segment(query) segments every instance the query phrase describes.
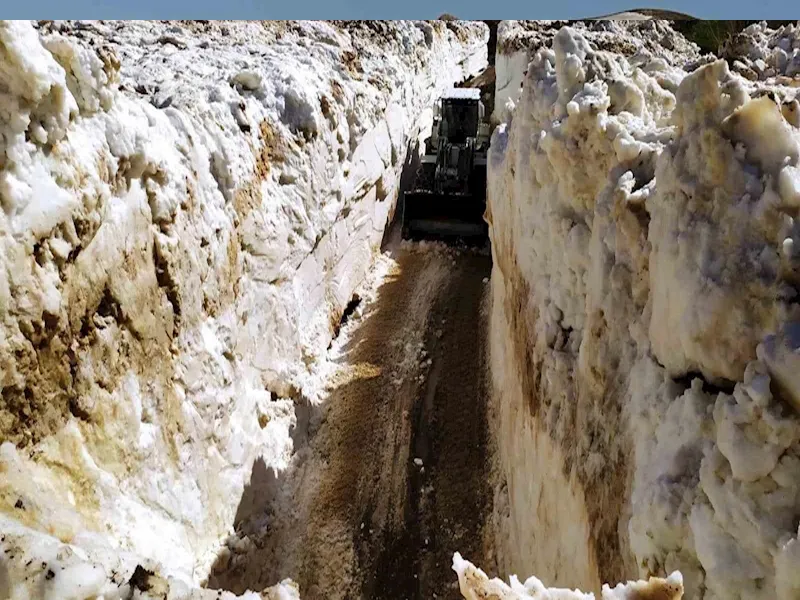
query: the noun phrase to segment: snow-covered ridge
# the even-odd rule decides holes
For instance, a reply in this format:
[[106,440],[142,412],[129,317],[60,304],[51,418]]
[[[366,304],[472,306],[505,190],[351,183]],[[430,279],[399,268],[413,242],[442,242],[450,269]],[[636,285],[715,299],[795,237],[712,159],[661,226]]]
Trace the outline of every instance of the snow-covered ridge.
[[743,30],[726,40],[720,54],[731,62],[733,70],[750,80],[756,80],[793,78],[800,74],[800,27],[796,24],[790,24],[775,30],[770,29],[765,21],[751,24]]
[[[646,62],[652,59],[661,59],[671,65],[681,67],[700,58],[698,47],[674,32],[665,21],[647,19],[631,21],[601,20],[574,23],[573,27],[582,33],[593,45],[594,49],[616,53],[634,60]],[[496,59],[496,100],[493,118],[498,122],[504,121],[508,102],[515,103],[520,95],[525,72],[529,63],[539,49],[551,46],[553,37],[567,23],[562,21],[501,21],[498,26]]]
[[310,370],[328,343],[344,307],[369,266],[393,209],[408,150],[430,122],[430,108],[441,90],[480,71],[486,64],[487,28],[481,23],[407,22],[388,23],[2,22],[0,26],[0,351],[0,528],[7,576],[0,578],[0,596],[54,598],[77,581],[76,597],[106,592],[133,578],[137,564],[169,583],[172,597],[205,597],[193,588],[207,573],[219,539],[229,531],[254,459],[261,455],[269,467],[284,468],[292,455],[293,399],[316,394]]
[[681,571],[686,598],[796,598],[800,592],[797,522],[800,517],[800,383],[797,376],[797,265],[800,131],[786,102],[792,88],[779,82],[749,82],[718,61],[697,67],[690,55],[647,56],[601,50],[588,31],[564,27],[531,60],[518,102],[495,132],[489,159],[489,208],[493,249],[491,357],[495,394],[495,436],[503,478],[495,506],[501,526],[497,539],[501,573],[533,572],[549,585],[600,591],[602,583]]

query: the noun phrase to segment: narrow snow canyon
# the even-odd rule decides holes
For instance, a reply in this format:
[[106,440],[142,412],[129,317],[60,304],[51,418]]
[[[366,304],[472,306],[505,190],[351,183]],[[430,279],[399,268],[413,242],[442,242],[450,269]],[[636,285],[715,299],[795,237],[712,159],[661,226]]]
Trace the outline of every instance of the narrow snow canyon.
[[[755,23],[732,37],[716,55],[704,54],[664,20],[536,22],[433,22],[0,21],[0,600],[445,598],[794,599],[800,595],[800,411],[797,223],[800,189],[800,27]],[[467,81],[487,81],[493,76],[487,195],[488,243],[483,247],[399,239],[404,191],[412,185],[441,94]]]

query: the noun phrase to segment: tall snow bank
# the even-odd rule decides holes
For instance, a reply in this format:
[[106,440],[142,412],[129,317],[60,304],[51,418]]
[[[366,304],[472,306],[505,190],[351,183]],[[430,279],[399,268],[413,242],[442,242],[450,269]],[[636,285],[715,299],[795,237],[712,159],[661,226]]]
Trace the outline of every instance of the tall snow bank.
[[64,589],[59,570],[42,567],[41,552],[72,557],[69,568],[100,589],[116,581],[131,581],[137,565],[193,587],[206,575],[219,539],[229,533],[242,491],[257,456],[273,469],[285,468],[293,451],[294,401],[316,393],[309,373],[331,338],[338,319],[373,258],[394,205],[408,152],[430,121],[430,108],[441,89],[479,72],[486,64],[487,29],[483,24],[447,23],[63,22],[1,22],[0,31],[0,323],[0,531],[20,533],[2,538],[0,597],[53,597],[47,589]]
[[[655,20],[598,20],[576,23],[572,26],[592,42],[596,49],[614,52],[630,58],[635,64],[642,66],[655,59],[658,63],[680,66],[700,59],[698,47],[675,33],[666,22]],[[553,37],[566,23],[562,21],[526,21],[511,20],[500,22],[498,26],[496,57],[496,101],[492,117],[497,123],[506,120],[505,111],[518,101],[529,63],[539,49],[552,46]],[[677,81],[661,68],[658,72],[663,79],[669,78],[675,87]]]
[[800,384],[797,360],[797,170],[800,134],[773,99],[784,89],[756,87],[717,61],[688,72],[661,56],[644,60],[600,50],[588,33],[563,27],[530,63],[519,102],[510,117],[494,134],[489,160],[489,215],[493,248],[491,355],[494,386],[494,430],[502,476],[496,500],[500,568],[507,573],[531,569],[549,584],[599,591],[602,582],[683,573],[686,598],[794,598],[800,592],[797,529],[800,512]]

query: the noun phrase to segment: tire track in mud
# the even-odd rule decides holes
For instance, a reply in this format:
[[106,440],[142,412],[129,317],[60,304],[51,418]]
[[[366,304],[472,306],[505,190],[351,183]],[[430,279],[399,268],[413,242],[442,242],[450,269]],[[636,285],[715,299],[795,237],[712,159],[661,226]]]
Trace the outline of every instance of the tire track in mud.
[[330,394],[314,417],[308,446],[299,453],[304,456],[286,480],[271,484],[274,496],[238,530],[248,549],[212,577],[211,586],[241,593],[247,589],[262,589],[288,576],[298,582],[303,600],[459,598],[456,574],[450,569],[454,550],[491,569],[484,527],[492,510],[488,449],[486,350],[487,316],[481,311],[492,259],[474,252],[424,251],[412,245],[393,252],[397,265],[380,286],[377,300],[366,308],[363,319],[342,347],[341,358],[329,383]]
[[401,251],[397,258],[400,272],[382,287],[374,309],[348,343],[347,365],[342,372],[354,369],[362,374],[334,391],[317,447],[329,458],[314,500],[304,539],[299,579],[309,598],[367,598],[371,599],[460,598],[455,575],[450,567],[454,550],[478,560],[485,560],[483,528],[491,494],[488,478],[485,357],[485,319],[480,311],[485,287],[482,281],[490,272],[490,258],[467,252],[453,258],[446,253]]
[[325,459],[316,469],[320,472],[318,485],[308,498],[310,508],[300,555],[297,560],[299,582],[310,598],[369,598],[371,594],[362,594],[362,581],[368,579],[374,554],[369,548],[404,521],[406,479],[410,461],[409,444],[412,432],[411,414],[419,385],[421,350],[424,343],[429,311],[440,287],[447,276],[445,259],[434,253],[401,252],[397,257],[398,269],[386,279],[379,292],[379,298],[344,348],[344,360],[335,376],[324,420],[314,444],[315,454]]
[[412,457],[421,459],[422,465],[412,464],[408,474],[403,523],[400,528],[387,531],[382,540],[373,540],[367,548],[377,556],[364,581],[362,598],[460,598],[457,581],[451,569],[453,552],[459,551],[465,556],[489,562],[483,527],[490,509],[487,407],[486,340],[486,319],[482,311],[484,289],[483,278],[489,275],[491,264],[488,257],[466,254],[459,257],[446,284],[440,291],[429,315],[425,341],[433,362],[415,401],[411,441]]

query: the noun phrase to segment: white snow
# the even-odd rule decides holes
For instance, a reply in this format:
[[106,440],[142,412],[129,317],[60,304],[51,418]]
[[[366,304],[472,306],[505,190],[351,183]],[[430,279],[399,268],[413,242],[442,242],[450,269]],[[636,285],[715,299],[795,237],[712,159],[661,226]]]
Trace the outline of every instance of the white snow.
[[[663,37],[664,54],[652,54],[638,25],[626,24],[630,35],[617,35],[615,49],[604,34],[585,28],[562,28],[552,38],[552,47],[533,48],[521,95],[494,134],[489,159],[489,214],[493,253],[491,342],[494,430],[501,473],[495,510],[500,529],[495,537],[501,573],[530,569],[551,583],[600,590],[601,582],[638,572],[644,578],[681,571],[687,598],[793,598],[797,595],[800,442],[796,271],[796,184],[800,139],[793,113],[779,104],[789,91],[780,82],[755,84],[729,70],[725,62],[697,61],[697,52],[662,24],[646,26]],[[786,29],[774,39],[787,39],[797,30]]]
[[444,91],[442,95],[443,98],[461,99],[469,99],[480,100],[481,94],[480,89],[476,88],[453,88]]
[[[595,594],[562,588],[546,587],[538,578],[531,576],[522,584],[515,575],[511,575],[509,585],[496,578],[490,580],[486,574],[468,561],[463,559],[459,553],[455,553],[453,560],[453,569],[458,575],[461,594],[467,600],[478,600],[484,598],[495,598],[499,600],[521,600],[525,599],[548,600],[595,600]],[[601,593],[602,600],[637,600],[647,598],[656,598],[666,600],[680,600],[683,595],[683,584],[680,572],[675,572],[664,578],[651,578],[647,581],[638,581],[618,584],[613,588],[604,584]]]
[[[287,467],[293,454],[294,398],[317,393],[319,364],[342,312],[375,259],[386,223],[392,217],[407,153],[430,125],[430,108],[441,92],[485,68],[487,27],[479,23],[410,22],[337,25],[321,22],[0,22],[0,386],[4,394],[0,406],[0,510],[5,542],[21,549],[0,578],[0,590],[12,589],[14,598],[52,597],[47,584],[66,595],[101,593],[115,581],[128,582],[139,563],[169,585],[170,598],[218,597],[198,589],[231,526],[256,457],[278,471]],[[42,573],[27,579],[26,562],[48,553],[80,555],[38,591]],[[267,598],[296,593],[285,587],[264,593]]]
[[[575,23],[575,27],[600,49],[620,53],[627,57],[645,73],[651,74],[665,87],[673,91],[680,79],[679,70],[673,69],[688,61],[695,61],[700,57],[697,47],[682,38],[677,37],[664,22],[649,20],[621,20],[617,21],[602,20]],[[517,103],[522,93],[522,87],[529,64],[538,50],[551,46],[555,35],[565,22],[540,20],[536,21],[500,21],[497,32],[495,107],[492,116],[495,122],[502,123],[508,120],[507,111]],[[627,86],[623,81],[617,80],[611,85]]]

